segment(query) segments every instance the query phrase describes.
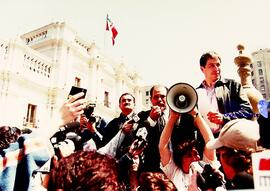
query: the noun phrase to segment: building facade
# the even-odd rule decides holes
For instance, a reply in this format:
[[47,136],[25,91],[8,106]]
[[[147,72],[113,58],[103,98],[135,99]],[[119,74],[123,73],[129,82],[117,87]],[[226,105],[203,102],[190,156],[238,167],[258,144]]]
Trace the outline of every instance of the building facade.
[[252,82],[254,86],[258,89],[266,100],[270,100],[270,49],[260,49],[260,50],[253,52],[252,55],[253,63],[251,64],[252,72]]
[[137,73],[128,69],[123,63],[117,63],[107,57],[101,51],[94,43],[90,43],[85,41],[78,36],[75,30],[65,23],[55,22],[22,35],[14,39],[0,41],[0,95],[1,113],[0,124],[14,125],[20,127],[24,126],[33,127],[46,127],[57,113],[59,108],[67,98],[70,89],[73,85],[87,89],[86,98],[91,102],[96,104],[95,113],[109,120],[119,114],[118,101],[120,95],[125,92],[129,92],[135,95],[136,101],[136,108],[138,111],[144,108],[142,102],[141,79]]

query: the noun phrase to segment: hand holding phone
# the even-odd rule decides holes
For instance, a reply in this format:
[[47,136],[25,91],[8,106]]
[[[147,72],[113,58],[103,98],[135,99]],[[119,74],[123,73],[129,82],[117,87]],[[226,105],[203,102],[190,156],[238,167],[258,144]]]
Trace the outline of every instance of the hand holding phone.
[[68,97],[69,98],[73,95],[77,94],[81,92],[85,93],[83,94],[85,95],[79,98],[85,98],[87,91],[87,89],[82,88],[74,86],[72,86],[70,91]]

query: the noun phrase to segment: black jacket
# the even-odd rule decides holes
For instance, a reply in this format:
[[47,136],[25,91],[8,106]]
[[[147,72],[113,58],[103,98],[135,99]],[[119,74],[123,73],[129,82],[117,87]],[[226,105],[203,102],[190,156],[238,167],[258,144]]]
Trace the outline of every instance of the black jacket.
[[[165,125],[165,121],[163,120],[158,120],[155,126],[153,127],[148,126],[146,128],[148,132],[147,137],[148,146],[145,149],[141,158],[142,159],[140,163],[139,169],[139,173],[148,171],[153,172],[161,171],[160,166],[160,159],[159,148],[158,148],[160,137]],[[150,110],[146,111],[141,111],[138,115],[140,118],[141,124],[140,123],[138,129],[144,125],[141,125],[145,121],[146,121],[149,116],[150,112]]]
[[[247,96],[241,84],[231,79],[222,79],[218,81],[217,81],[215,85],[215,89],[218,106],[219,112],[223,114],[224,121],[225,123],[231,120],[239,118],[243,118],[250,119],[254,116],[252,110],[252,108],[250,104]],[[204,88],[203,84],[202,84],[196,89]]]
[[126,116],[121,113],[119,116],[119,117],[112,119],[107,125],[103,132],[103,140],[101,145],[103,146],[107,144],[118,132],[124,123],[124,122],[128,120],[127,116]]

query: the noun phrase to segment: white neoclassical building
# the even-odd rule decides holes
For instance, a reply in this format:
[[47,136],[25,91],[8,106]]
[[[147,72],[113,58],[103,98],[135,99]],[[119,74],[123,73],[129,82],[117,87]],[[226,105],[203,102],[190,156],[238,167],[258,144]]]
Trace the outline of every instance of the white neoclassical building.
[[20,127],[23,125],[33,127],[46,127],[61,105],[67,97],[72,85],[85,88],[88,90],[86,97],[89,101],[96,103],[95,113],[109,120],[119,114],[118,101],[120,95],[125,92],[130,92],[134,94],[136,99],[136,110],[143,110],[142,101],[141,77],[135,72],[130,70],[122,63],[117,63],[105,56],[95,44],[96,43],[87,42],[80,38],[74,30],[66,23],[55,22],[32,31],[10,40],[0,40],[0,103],[1,107],[0,116],[0,125],[12,125]]

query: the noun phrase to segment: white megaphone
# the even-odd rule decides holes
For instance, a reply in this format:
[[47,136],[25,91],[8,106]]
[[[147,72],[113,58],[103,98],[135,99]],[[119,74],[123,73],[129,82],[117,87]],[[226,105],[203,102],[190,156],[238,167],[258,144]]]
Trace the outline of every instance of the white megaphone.
[[197,104],[198,98],[196,90],[190,85],[186,83],[177,83],[170,87],[169,91],[168,89],[167,98],[167,103],[170,108],[174,111],[178,113],[187,113],[191,111]]

